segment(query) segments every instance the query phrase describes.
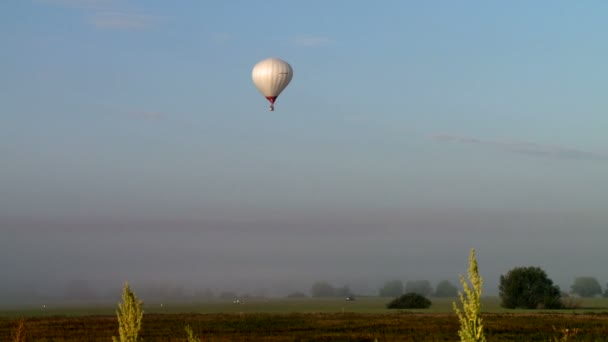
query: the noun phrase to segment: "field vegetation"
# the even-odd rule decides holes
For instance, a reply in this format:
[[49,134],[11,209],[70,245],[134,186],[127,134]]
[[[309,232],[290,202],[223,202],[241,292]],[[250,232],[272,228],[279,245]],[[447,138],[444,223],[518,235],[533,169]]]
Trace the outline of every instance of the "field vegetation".
[[[202,341],[375,341],[458,341],[459,320],[452,310],[452,303],[457,298],[432,298],[432,305],[429,309],[393,310],[387,309],[386,304],[393,298],[379,297],[358,297],[355,302],[337,298],[256,299],[233,305],[232,301],[215,301],[186,305],[143,303],[144,314],[140,336],[145,341],[187,341],[186,325],[190,326],[194,335],[200,337]],[[487,341],[555,341],[563,337],[565,329],[578,332],[570,341],[608,341],[608,298],[583,298],[578,309],[570,310],[511,310],[500,307],[500,299],[493,297],[484,297],[481,302],[483,310],[484,329]],[[114,307],[88,307],[56,308],[4,311],[0,313],[0,341],[11,341],[11,337],[19,326],[20,321],[23,317],[27,342],[42,342],[109,341],[118,333],[118,323]]]
[[[311,298],[299,295],[280,299],[254,298],[238,299],[221,296],[216,300],[196,304],[150,303],[144,306],[125,282],[122,299],[114,316],[110,307],[56,307],[44,305],[35,309],[0,312],[0,341],[24,342],[29,341],[108,341],[121,342],[154,341],[428,341],[451,341],[474,342],[499,341],[608,341],[608,298],[560,296],[560,291],[550,301],[559,301],[559,305],[537,305],[537,302],[546,304],[547,298],[529,293],[518,294],[520,289],[530,287],[531,279],[553,290],[559,291],[541,269],[529,268],[516,268],[501,278],[501,298],[482,298],[483,281],[479,273],[474,249],[471,249],[467,278],[460,276],[463,292],[457,293],[461,306],[457,305],[455,298],[435,297],[432,302],[419,293],[411,292],[395,297],[354,297],[347,286],[336,288],[326,283],[314,284]],[[533,300],[535,305],[507,305],[509,298]],[[380,293],[385,293],[393,287],[401,292],[402,283],[386,283]],[[523,277],[521,281],[512,281],[522,274],[530,271],[542,277]],[[433,292],[425,282],[421,281],[414,284],[428,293]],[[120,337],[113,336],[117,330]]]
[[486,342],[481,315],[481,301],[483,281],[479,273],[475,250],[472,249],[469,257],[468,280],[461,274],[460,279],[464,293],[459,293],[459,297],[462,307],[459,307],[454,301],[453,307],[460,321],[460,329],[458,333],[462,342]]

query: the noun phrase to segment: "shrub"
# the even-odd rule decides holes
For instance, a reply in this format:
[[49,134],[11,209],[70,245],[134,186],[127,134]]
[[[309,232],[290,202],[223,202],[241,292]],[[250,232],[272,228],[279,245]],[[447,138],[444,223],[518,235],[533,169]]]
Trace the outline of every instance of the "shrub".
[[408,293],[396,298],[387,304],[387,308],[392,309],[425,309],[430,307],[432,303],[429,299],[419,294],[415,293]]
[[187,341],[190,342],[199,342],[201,341],[194,333],[192,329],[188,324],[187,326],[186,324],[185,329],[187,336]]
[[562,300],[561,298],[562,305],[564,308],[573,310],[576,309],[580,309],[582,306],[583,302],[581,298],[570,296],[563,296],[562,294]]
[[141,329],[141,322],[143,317],[142,302],[138,300],[134,293],[130,289],[129,284],[125,283],[122,296],[122,303],[118,303],[119,310],[116,311],[119,325],[119,339],[112,337],[112,342],[137,342],[139,330]]
[[458,333],[462,342],[485,342],[486,340],[483,330],[481,314],[481,305],[480,301],[482,293],[483,280],[479,274],[477,261],[475,255],[475,250],[471,249],[469,260],[468,277],[470,285],[461,274],[460,279],[466,298],[463,293],[459,293],[459,297],[463,307],[462,312],[453,301],[453,307],[459,318],[461,327]]

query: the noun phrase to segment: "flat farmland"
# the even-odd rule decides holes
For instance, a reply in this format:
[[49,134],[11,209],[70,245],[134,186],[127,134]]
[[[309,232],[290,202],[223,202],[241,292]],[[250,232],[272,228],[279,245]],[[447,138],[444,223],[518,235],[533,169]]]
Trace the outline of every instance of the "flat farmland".
[[[375,341],[457,341],[458,319],[451,311],[451,299],[434,299],[432,308],[425,310],[388,310],[384,308],[388,298],[369,297],[350,302],[339,299],[257,299],[238,304],[220,301],[194,304],[177,304],[151,303],[143,305],[145,312],[141,334],[144,341],[186,341],[185,326],[190,325],[202,341]],[[563,336],[563,329],[578,330],[572,341],[608,341],[608,311],[605,299],[594,299],[581,302],[581,308],[574,310],[549,311],[507,310],[500,308],[496,298],[485,298],[484,303],[484,317],[488,341],[552,341]],[[37,308],[3,311],[0,320],[0,341],[10,341],[11,332],[16,328],[20,319],[24,319],[28,341],[109,341],[117,332],[118,324],[114,315],[115,307],[105,306],[73,307],[50,307],[45,309]]]

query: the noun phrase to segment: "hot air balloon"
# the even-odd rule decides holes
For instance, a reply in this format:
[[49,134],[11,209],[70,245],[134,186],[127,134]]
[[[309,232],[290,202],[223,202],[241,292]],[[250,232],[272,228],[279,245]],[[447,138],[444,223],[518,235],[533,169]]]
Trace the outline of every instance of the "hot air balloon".
[[274,103],[279,94],[283,91],[290,82],[293,75],[293,71],[290,65],[286,62],[277,58],[268,58],[257,63],[252,70],[252,75],[253,83],[262,94],[270,103],[270,111],[274,111]]

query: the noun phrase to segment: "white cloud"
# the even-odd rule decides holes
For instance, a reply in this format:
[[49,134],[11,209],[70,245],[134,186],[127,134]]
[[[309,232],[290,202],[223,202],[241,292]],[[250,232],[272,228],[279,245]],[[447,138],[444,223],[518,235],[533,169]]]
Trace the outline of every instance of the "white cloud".
[[320,36],[303,35],[295,37],[291,41],[293,45],[301,47],[321,47],[330,45],[334,43],[334,41],[328,37]]

